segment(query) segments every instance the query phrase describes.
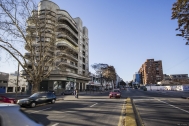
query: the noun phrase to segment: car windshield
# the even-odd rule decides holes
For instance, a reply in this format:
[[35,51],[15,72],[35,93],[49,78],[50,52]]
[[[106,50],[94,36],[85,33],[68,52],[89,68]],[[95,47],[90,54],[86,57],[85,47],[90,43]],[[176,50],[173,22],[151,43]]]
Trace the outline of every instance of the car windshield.
[[115,90],[112,92],[119,92],[119,90]]
[[34,94],[29,97],[39,97],[39,93],[34,93]]

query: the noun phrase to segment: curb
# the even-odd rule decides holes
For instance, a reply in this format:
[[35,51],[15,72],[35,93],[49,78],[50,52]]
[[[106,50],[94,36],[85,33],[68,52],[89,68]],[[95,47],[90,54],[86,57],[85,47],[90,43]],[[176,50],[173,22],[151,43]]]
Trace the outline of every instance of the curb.
[[183,96],[180,97],[184,99],[189,99],[189,97]]
[[137,108],[136,107],[134,101],[133,103],[133,99],[132,102],[134,110],[136,117],[137,125],[140,126],[145,126],[143,121],[141,117],[140,118],[140,113],[139,113]]

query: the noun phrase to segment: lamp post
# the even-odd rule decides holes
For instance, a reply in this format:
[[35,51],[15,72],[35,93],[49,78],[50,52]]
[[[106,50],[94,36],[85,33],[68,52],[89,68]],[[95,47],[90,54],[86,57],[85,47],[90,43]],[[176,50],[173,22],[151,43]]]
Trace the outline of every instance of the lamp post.
[[103,88],[102,81],[102,71],[100,72],[101,82],[101,94],[102,92],[102,86]]
[[19,74],[19,62],[18,65],[18,71],[17,75],[16,88],[16,101],[17,99],[17,91],[18,93],[17,89],[18,91],[18,86]]

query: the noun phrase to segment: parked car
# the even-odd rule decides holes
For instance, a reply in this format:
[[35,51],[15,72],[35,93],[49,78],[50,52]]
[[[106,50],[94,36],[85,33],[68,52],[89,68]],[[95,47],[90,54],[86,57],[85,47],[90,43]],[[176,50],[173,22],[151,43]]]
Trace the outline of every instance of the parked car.
[[11,103],[16,104],[16,102],[15,98],[9,98],[4,96],[0,96],[0,102],[7,103]]
[[35,93],[28,98],[21,99],[17,101],[17,105],[18,104],[21,106],[27,106],[34,107],[38,104],[47,103],[51,102],[52,104],[55,103],[56,99],[56,95],[55,97],[54,93],[50,92],[37,92],[39,93]]
[[5,103],[1,103],[0,106],[0,126],[44,126],[41,123],[33,119],[28,115],[30,114],[27,114],[21,110],[19,105],[15,104]]
[[55,96],[56,94],[56,92],[52,90],[47,91],[50,92],[54,93]]
[[121,98],[121,92],[118,90],[115,89],[109,93],[109,98],[115,97],[116,98]]
[[74,90],[65,90],[65,91],[60,94],[62,95],[73,95],[74,94]]

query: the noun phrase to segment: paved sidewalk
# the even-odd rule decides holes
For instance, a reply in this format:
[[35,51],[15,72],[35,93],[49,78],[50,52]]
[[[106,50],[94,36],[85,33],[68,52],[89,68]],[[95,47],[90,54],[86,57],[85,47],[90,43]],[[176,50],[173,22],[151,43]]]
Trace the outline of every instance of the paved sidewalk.
[[[79,97],[81,98],[83,96],[93,96],[97,95],[101,93],[105,93],[110,91],[96,92],[90,91],[92,92],[88,91],[86,92],[79,92]],[[74,95],[62,95],[58,94],[57,96],[56,94],[57,100],[64,100],[62,99],[67,100],[77,100]],[[4,94],[0,94],[1,95],[12,98],[16,98],[16,93],[2,93]],[[25,94],[25,93],[21,95],[20,93],[18,94],[17,95],[17,99],[21,99],[26,98],[30,96],[32,95],[29,95]]]

